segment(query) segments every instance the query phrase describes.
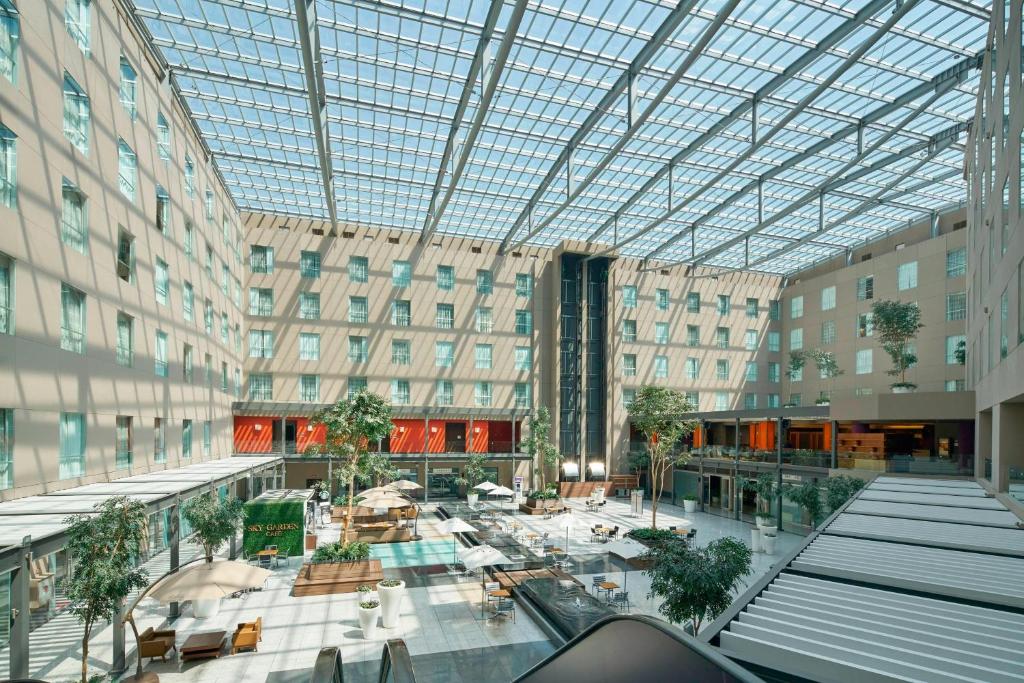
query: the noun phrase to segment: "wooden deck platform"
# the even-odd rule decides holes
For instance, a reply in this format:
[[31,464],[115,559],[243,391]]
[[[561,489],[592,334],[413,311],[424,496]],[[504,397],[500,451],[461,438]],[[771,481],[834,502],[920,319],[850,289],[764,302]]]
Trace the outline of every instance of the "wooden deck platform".
[[371,559],[358,562],[304,564],[298,574],[293,587],[292,595],[298,597],[315,596],[355,592],[358,586],[365,584],[373,585],[384,578],[380,560]]

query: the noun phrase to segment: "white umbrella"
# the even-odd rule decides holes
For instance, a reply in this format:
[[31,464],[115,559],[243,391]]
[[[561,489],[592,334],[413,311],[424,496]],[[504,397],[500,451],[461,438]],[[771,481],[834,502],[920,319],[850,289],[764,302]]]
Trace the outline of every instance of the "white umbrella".
[[374,492],[364,496],[361,502],[364,506],[375,508],[397,508],[408,507],[413,504],[409,499],[394,491],[385,491],[383,492]]
[[616,555],[626,560],[626,569],[624,572],[624,580],[623,591],[628,583],[628,561],[645,553],[649,548],[631,539],[621,539],[608,544],[606,548],[609,553]]
[[401,491],[422,489],[423,486],[409,480],[403,479],[399,479],[387,485],[389,487]]
[[164,603],[223,598],[243,590],[262,587],[272,573],[271,571],[244,563],[224,560],[210,563],[202,562],[172,574],[163,579],[148,592],[147,596]]
[[356,498],[363,498],[379,494],[392,494],[397,491],[390,485],[379,486],[365,490],[356,494]]
[[483,491],[489,491],[493,489],[498,488],[497,485],[489,481],[485,481],[473,487],[473,489]]
[[508,564],[512,561],[499,551],[487,544],[460,549],[457,553],[466,568],[471,569],[502,564]]
[[448,534],[453,534],[453,564],[456,556],[456,543],[454,534],[472,532],[476,531],[476,528],[471,525],[460,518],[456,517],[445,519],[439,526],[439,531]]
[[487,491],[487,496],[514,496],[514,491],[506,487],[502,486],[495,486]]

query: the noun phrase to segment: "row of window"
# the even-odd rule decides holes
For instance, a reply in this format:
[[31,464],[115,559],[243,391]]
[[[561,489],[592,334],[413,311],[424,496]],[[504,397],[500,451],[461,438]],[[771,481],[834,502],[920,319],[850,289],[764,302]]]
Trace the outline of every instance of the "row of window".
[[[621,289],[623,307],[627,309],[637,308],[638,303],[638,288],[634,285],[623,285]],[[666,288],[656,288],[654,300],[656,309],[662,311],[670,310],[670,290]],[[684,299],[685,306],[688,313],[699,313],[702,305],[700,292],[688,292]],[[716,308],[720,315],[728,315],[732,309],[732,295],[718,294]],[[756,318],[761,310],[759,298],[748,297],[745,301],[745,316],[752,318]],[[770,299],[768,308],[769,320],[780,320],[780,310],[779,301]]]
[[[252,401],[274,401],[274,376],[269,373],[250,373],[249,378],[249,389],[248,398]],[[304,374],[299,376],[298,400],[307,403],[317,403],[321,402],[320,389],[320,375]],[[390,398],[393,405],[411,405],[411,382],[406,379],[393,379],[390,383]],[[439,379],[435,381],[434,406],[454,406],[454,384],[452,380]],[[493,403],[493,383],[488,381],[476,381],[474,385],[474,406],[479,407],[491,407]],[[530,384],[525,382],[516,382],[513,387],[514,407],[527,409],[532,407],[532,389]],[[367,379],[363,377],[349,377],[347,387],[347,392],[349,399],[367,388]]]
[[[622,342],[636,342],[638,338],[637,333],[637,321],[633,319],[623,319],[621,327]],[[654,330],[654,343],[660,345],[669,344],[670,334],[669,322],[656,322]],[[687,324],[686,327],[685,346],[696,347],[701,345],[700,325]],[[728,348],[730,344],[731,333],[729,327],[716,327],[713,345],[719,348]],[[747,329],[744,336],[744,348],[749,351],[757,350],[758,331],[754,329]],[[768,342],[769,351],[780,351],[780,332],[766,332],[766,338]]]
[[[691,357],[684,360],[684,377],[688,380],[696,380],[700,378],[700,359]],[[637,377],[637,358],[635,354],[623,354],[622,359],[622,374],[626,377]],[[669,360],[667,356],[657,355],[654,359],[654,378],[661,379],[669,377]],[[725,381],[730,379],[730,361],[726,359],[715,359],[715,379]],[[759,368],[758,363],[748,360],[745,364],[744,380],[750,382],[755,382],[759,380]],[[780,363],[770,361],[767,365],[767,378],[769,382],[780,382]]]

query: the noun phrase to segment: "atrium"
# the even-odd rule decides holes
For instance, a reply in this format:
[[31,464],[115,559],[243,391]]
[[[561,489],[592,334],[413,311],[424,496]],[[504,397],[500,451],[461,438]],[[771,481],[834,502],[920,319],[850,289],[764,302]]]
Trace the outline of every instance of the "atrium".
[[1024,229],[1024,10],[1014,0],[0,0],[0,299],[0,680],[209,682],[687,680],[700,681],[1024,681]]

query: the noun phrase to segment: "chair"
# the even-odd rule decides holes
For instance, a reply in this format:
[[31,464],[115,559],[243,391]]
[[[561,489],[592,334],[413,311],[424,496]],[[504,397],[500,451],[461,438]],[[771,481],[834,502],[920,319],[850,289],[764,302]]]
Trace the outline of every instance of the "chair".
[[158,631],[150,627],[145,630],[139,637],[139,658],[152,658],[160,657],[162,661],[166,661],[166,655],[171,650],[176,650],[175,640],[176,632],[173,630],[162,630]]
[[241,650],[258,650],[257,642],[261,641],[262,629],[262,618],[259,616],[255,622],[239,623],[232,637],[231,652],[232,655]]
[[515,603],[512,599],[506,598],[500,598],[497,602],[492,618],[511,617],[514,624],[516,620],[516,614]]
[[611,538],[617,538],[619,534],[619,526],[614,526],[610,534]]
[[617,609],[623,609],[628,612],[630,605],[628,592],[624,591],[618,591],[611,599],[607,600],[609,605]]
[[604,575],[595,575],[592,579],[591,590],[593,591],[599,587],[603,583],[607,582],[607,577]]
[[258,563],[258,567],[266,569],[272,569],[272,560],[273,558],[269,555],[258,555],[257,557]]
[[484,585],[484,590],[486,595],[487,603],[496,602],[502,598],[497,596],[493,596],[490,594],[494,591],[500,590],[500,582],[486,582]]
[[688,541],[694,541],[697,533],[697,531],[695,528],[691,528],[688,532],[686,537]]
[[677,527],[675,526],[670,526],[669,525],[668,530],[674,532],[677,530]]

